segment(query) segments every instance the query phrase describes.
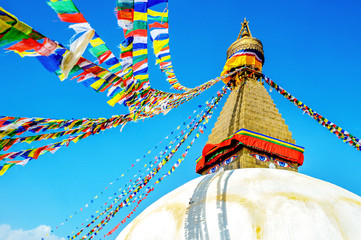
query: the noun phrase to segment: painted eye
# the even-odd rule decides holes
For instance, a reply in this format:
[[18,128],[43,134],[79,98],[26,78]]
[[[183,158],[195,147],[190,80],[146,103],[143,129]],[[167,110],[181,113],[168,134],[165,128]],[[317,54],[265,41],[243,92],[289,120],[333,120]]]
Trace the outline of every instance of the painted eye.
[[210,173],[214,173],[216,171],[217,167],[213,167],[210,171]]
[[229,164],[238,156],[236,155],[233,156],[225,160],[222,164],[224,166]]
[[291,166],[287,163],[283,162],[276,160],[278,161],[275,161],[277,165],[279,165],[281,167],[290,168]]
[[267,156],[263,156],[258,154],[249,154],[258,160],[265,162],[271,161],[270,160]]

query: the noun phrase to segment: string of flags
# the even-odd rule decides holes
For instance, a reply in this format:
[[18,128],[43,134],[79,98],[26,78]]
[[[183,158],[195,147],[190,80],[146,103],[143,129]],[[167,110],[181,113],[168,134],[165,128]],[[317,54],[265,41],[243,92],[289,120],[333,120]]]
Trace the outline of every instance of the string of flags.
[[[133,202],[135,202],[134,194],[134,191],[136,195],[137,191],[138,193],[137,188],[139,191],[139,186],[138,188],[136,184],[132,187],[133,193],[133,194],[130,194],[130,199],[127,198],[124,202],[123,200],[123,206],[128,206]],[[81,230],[76,234],[72,237],[74,237],[73,239],[81,233],[85,228],[91,226],[88,224]],[[179,148],[180,144],[184,142],[184,140],[190,134],[187,134],[181,141],[181,142],[177,144],[176,148]],[[94,223],[97,219],[107,211],[109,211],[109,207],[107,210],[104,210],[103,214],[101,214],[90,223],[90,224]],[[157,169],[153,169],[153,171],[159,170],[159,168],[160,164],[165,164],[164,159],[158,166]],[[173,149],[168,156],[173,156],[175,152],[174,149]],[[148,194],[150,190],[151,192],[151,188],[147,188]],[[93,229],[92,233],[95,233],[99,231],[97,231]],[[200,137],[199,136],[198,132],[196,135],[196,138]],[[213,105],[211,106],[210,107],[208,102],[207,105],[211,108],[213,108]],[[117,202],[120,200],[118,199],[114,201]],[[203,117],[203,118],[207,115],[202,115]],[[183,156],[184,158],[186,154],[183,154]],[[96,225],[99,227],[101,224]],[[118,208],[118,212],[120,209],[121,208]],[[169,160],[171,158],[168,158],[168,162]],[[201,132],[202,132],[201,128],[200,131]],[[130,200],[134,199],[133,201]],[[167,158],[168,157],[164,158],[167,159]],[[139,206],[139,201],[138,204]],[[89,233],[88,236],[89,238]]]
[[[62,22],[73,23],[69,27],[75,31],[76,35],[92,30],[90,24],[76,6],[72,0],[52,0],[47,2],[50,7],[56,12],[59,18]],[[89,42],[91,46],[88,51],[95,57],[97,58],[99,64],[104,64],[112,73],[117,74],[121,70],[121,66],[118,59],[108,47],[105,43],[95,31],[93,38]]]
[[[127,81],[128,77],[135,75],[123,72],[115,74],[109,70],[98,65],[82,57],[81,56],[85,50],[88,43],[94,40],[95,32],[93,29],[87,31],[72,43],[69,49],[39,33],[33,38],[35,30],[29,27],[25,32],[31,32],[31,35],[19,34],[18,38],[7,38],[8,34],[7,30],[0,35],[0,44],[16,43],[7,48],[10,50],[20,54],[22,56],[32,56],[37,58],[44,66],[48,71],[56,73],[62,81],[69,76],[87,86],[89,86],[98,92],[108,91],[107,95],[111,98],[108,102],[112,107],[117,103],[127,105],[135,121],[140,117],[152,117],[161,113],[165,114],[172,109],[200,94],[221,80],[221,78],[211,80],[195,88],[180,94],[168,93],[150,88],[142,89],[145,82],[143,72],[138,72],[138,77],[137,84],[132,81]],[[14,22],[23,26],[28,26],[21,22],[14,16],[0,8],[0,21],[5,24]],[[135,37],[134,33],[129,35],[130,38]],[[137,56],[141,53],[136,52]],[[133,51],[131,55],[133,60]]]
[[[141,1],[134,3],[134,1],[117,1],[118,25],[124,29],[125,39],[121,47],[121,63],[113,61],[115,65],[108,69],[115,69],[118,76],[123,77],[123,87],[131,88],[136,86],[137,90],[142,89],[149,92],[149,78],[147,74],[148,63],[147,60],[147,25],[149,25],[150,35],[157,59],[157,64],[160,64],[161,70],[167,75],[167,80],[173,88],[184,91],[191,90],[191,89],[181,86],[175,77],[173,68],[170,61],[168,27],[168,11],[163,12],[159,12],[149,9],[151,7],[167,1],[151,1],[147,2]],[[62,15],[77,15],[81,14],[74,4],[72,0],[55,0],[47,3],[57,12],[60,19],[65,22],[76,23],[68,27],[72,28],[78,33],[91,29],[89,24],[82,15],[79,21],[66,19],[62,18]],[[90,49],[91,53],[98,52],[100,54],[95,54],[98,59],[110,55],[114,56],[106,46],[96,33],[90,43],[94,47]],[[111,103],[118,99],[122,94],[117,94],[123,90],[116,84],[109,89],[108,95],[111,96],[119,95],[117,98],[112,98]],[[161,30],[158,28],[165,28]]]
[[162,72],[164,72],[166,76],[166,79],[172,88],[182,91],[190,91],[191,89],[184,86],[180,84],[175,75],[173,66],[171,60],[170,50],[169,45],[169,35],[168,12],[168,7],[162,12],[154,11],[148,8],[148,19],[150,31],[150,38],[153,44],[153,48],[156,59],[156,64],[158,64]]
[[[0,161],[10,159],[0,167],[0,177],[12,167],[17,165],[24,166],[30,161],[48,152],[54,153],[63,146],[68,146],[71,142],[75,143],[80,140],[104,130],[121,125],[124,127],[126,123],[154,116],[161,113],[167,114],[166,112],[199,95],[202,92],[187,92],[184,98],[174,97],[170,97],[169,101],[165,103],[158,100],[157,95],[150,99],[153,108],[152,112],[148,109],[149,105],[142,108],[139,112],[132,114],[118,115],[108,119],[104,118],[94,119],[86,119],[88,118],[67,120],[61,119],[31,118],[2,116],[0,119],[0,151],[6,151],[16,144],[25,142],[30,143],[36,141],[52,139],[59,139],[67,136],[69,137],[55,143],[45,145],[40,147],[27,149],[19,151],[0,154]],[[31,136],[12,138],[16,135],[20,135],[26,133],[40,133],[45,133]],[[213,85],[223,78],[219,77],[210,81]],[[242,70],[239,69],[224,76],[227,77],[232,74]],[[50,132],[46,133],[43,132],[59,130],[64,129],[63,131]],[[207,84],[202,91],[212,86]],[[23,158],[23,160],[18,160],[14,158]],[[178,94],[170,94],[175,96]],[[160,95],[159,99],[162,99]]]
[[[179,126],[176,128],[178,129],[181,127]],[[193,123],[195,119],[193,119],[192,121]],[[187,127],[188,130],[189,126],[189,124]],[[199,114],[196,116],[199,117]],[[185,125],[185,122],[182,124]],[[183,130],[182,133],[183,134],[184,134]],[[200,112],[200,114],[201,114],[201,113]],[[190,117],[189,116],[189,118],[190,118]],[[178,140],[178,137],[177,138]],[[173,140],[173,142],[174,142],[174,141]],[[133,166],[132,165],[132,167],[133,167]],[[134,189],[134,188],[133,187],[133,189]]]
[[[32,132],[45,131],[57,128],[66,128],[70,130],[53,133],[43,134],[21,138],[7,138],[0,141],[0,145],[3,149],[1,150],[6,150],[15,144],[26,141],[30,142],[37,140],[43,140],[51,138],[56,139],[66,135],[70,135],[69,137],[58,142],[45,145],[40,147],[34,148],[2,154],[0,154],[0,161],[7,159],[11,159],[0,166],[0,176],[1,176],[12,167],[15,165],[25,166],[30,161],[39,157],[39,156],[48,152],[54,153],[62,147],[67,146],[72,142],[76,143],[80,140],[110,128],[116,127],[120,125],[124,125],[128,122],[132,120],[128,114],[125,115],[120,115],[107,119],[103,119],[91,120],[87,119],[71,120],[65,120],[43,119],[43,126],[37,118],[22,118],[4,117],[0,118],[0,129],[2,135],[12,136],[15,134],[21,134],[28,131]],[[20,157],[25,160],[14,160]],[[78,128],[72,129],[77,126],[83,126]]]
[[[37,58],[48,71],[57,74],[62,81],[69,76],[75,75],[72,79],[78,78],[78,82],[80,82],[86,86],[91,86],[94,90],[103,92],[111,86],[121,81],[121,78],[106,69],[101,67],[82,57],[81,57],[89,43],[95,34],[94,30],[90,29],[72,43],[69,50],[59,43],[56,42],[37,32],[36,38],[33,38],[32,35],[18,34],[18,38],[11,38],[12,41],[7,41],[9,32],[6,31],[0,34],[0,45],[12,43],[16,43],[6,49],[16,52],[22,56],[31,56]],[[8,12],[1,8],[0,11],[0,22],[15,22],[18,24],[26,25]]]
[[71,135],[90,132],[91,130],[96,128],[96,127],[105,122],[93,122],[93,123],[81,125],[81,127],[69,130],[66,130],[57,132],[42,134],[32,136],[13,138],[8,138],[1,140],[0,141],[0,150],[6,151],[10,149],[14,144],[21,143],[25,142],[29,144],[35,141],[54,139],[60,138],[66,135]]
[[[211,114],[214,107],[219,101],[226,92],[227,87],[225,85],[220,93],[219,91],[217,96],[212,103],[208,103],[208,110],[203,114],[201,118],[190,130],[165,158],[141,181],[132,188],[133,192],[129,193],[127,198],[117,205],[115,209],[111,211],[94,227],[79,239],[90,239],[102,229],[119,211],[119,210],[125,206],[129,206],[131,203],[136,201],[136,196],[138,192],[146,186],[149,182],[161,169],[174,155],[178,150],[181,145],[185,142],[190,135],[203,121],[207,121]],[[69,239],[74,239],[79,236],[83,232],[85,228],[90,227],[90,225],[95,223],[100,217],[108,211],[115,206],[110,206],[91,221],[88,225],[84,227]],[[164,174],[163,177],[159,178],[155,181],[155,185],[162,181],[165,176]],[[170,171],[168,171],[166,175],[170,175],[176,169],[175,165]],[[186,151],[182,155],[182,159],[186,156],[188,152],[190,147],[187,147]],[[195,139],[199,137],[199,133],[196,133]],[[181,161],[177,163],[179,167]],[[152,188],[148,187],[148,191]],[[202,132],[202,127],[199,131]],[[193,144],[194,140],[190,143]]]
[[33,133],[37,133],[41,131],[51,130],[55,130],[63,128],[67,130],[71,130],[73,128],[80,126],[86,126],[93,123],[97,123],[106,121],[107,119],[103,118],[93,119],[86,118],[80,119],[72,119],[68,120],[62,119],[38,118],[36,117],[28,118],[22,117],[18,117],[0,116],[0,139],[7,137],[12,137],[16,135],[20,135],[24,133],[29,131]]
[[[174,164],[167,173],[157,180],[154,184],[155,185],[159,183],[166,177],[171,175],[179,166],[183,161],[187,154],[189,150],[192,146],[195,140],[199,138],[199,135],[203,133],[203,130],[211,117],[213,112],[212,109],[216,109],[217,105],[224,95],[228,89],[225,87],[218,93],[218,97],[214,98],[215,101],[210,104],[209,107],[210,110],[201,127],[199,127],[197,133],[186,148],[186,149],[179,159]],[[106,234],[106,236],[110,236],[113,233],[119,228],[120,224],[124,224],[129,217],[133,214],[135,210],[139,205],[139,200],[137,205],[133,210],[133,211],[128,214],[119,224]],[[224,164],[229,164],[235,157],[231,159],[227,159]],[[150,192],[154,190],[154,186],[152,186],[148,191],[150,190]],[[146,196],[150,193],[148,192],[147,192]],[[140,201],[144,200],[145,199],[141,199]]]
[[[76,52],[77,48],[73,51],[68,50],[56,42],[51,40],[40,34],[41,39],[44,39],[44,43],[38,42],[31,38],[27,38],[9,48],[10,49],[28,56],[35,53],[35,55],[44,65],[49,70],[54,71],[59,75],[61,79],[65,79],[65,75],[72,74],[82,71],[82,73],[75,76],[82,83],[93,88],[97,91],[104,91],[109,88],[108,95],[112,98],[107,102],[113,106],[117,103],[125,103],[129,108],[133,114],[134,121],[141,117],[152,117],[161,113],[165,114],[172,109],[200,94],[216,83],[221,79],[215,79],[182,94],[177,94],[167,93],[153,89],[149,89],[145,92],[137,92],[132,84],[124,84],[123,78],[117,76],[105,69],[100,67],[84,58],[80,57],[77,63],[72,68],[63,63],[64,61],[74,64],[83,51],[83,47],[80,52]],[[49,3],[56,11],[60,15],[78,15],[77,19],[82,19],[77,22],[71,18],[59,18],[64,19],[68,22],[76,22],[76,24],[88,24],[72,2],[73,1],[53,1]],[[80,38],[84,38],[77,45],[83,46],[82,42],[92,41],[99,38],[92,38],[96,35],[89,34],[90,29]],[[24,53],[28,50],[35,50],[40,47],[43,48],[48,45],[52,47],[48,49],[46,56],[36,52]],[[154,1],[149,5],[153,6],[163,1]],[[2,16],[13,16],[4,10]],[[73,27],[73,29],[86,29],[86,27]],[[13,21],[20,23],[14,16]],[[150,15],[156,15],[150,11]],[[134,38],[134,34],[128,35]],[[66,69],[72,69],[66,73]],[[100,42],[99,39],[94,42]],[[46,59],[52,60],[47,62]],[[71,56],[66,58],[69,54]]]
[[[142,156],[142,158],[139,158],[125,171],[117,178],[113,181],[91,200],[78,210],[69,215],[70,216],[56,226],[52,227],[53,230],[50,232],[54,232],[54,230],[58,229],[66,223],[75,216],[79,216],[78,212],[79,213],[83,213],[83,209],[89,208],[89,204],[93,204],[99,197],[105,193],[107,189],[115,183],[121,180],[133,169],[144,160],[155,150],[159,149],[160,144],[168,139],[172,136],[175,136],[173,140],[170,141],[152,160],[147,163],[145,163],[141,170],[137,171],[137,173],[122,187],[112,194],[112,196],[118,196],[114,201],[108,205],[116,204],[118,198],[120,198],[130,190],[130,188],[135,186],[128,185],[133,182],[139,182],[139,181],[149,169],[153,167],[163,155],[165,155],[179,139],[183,135],[184,135],[186,130],[190,128],[203,113],[206,109],[202,109],[197,115],[197,110],[194,110],[192,114],[183,122],[183,124],[177,127],[161,141],[151,149]],[[174,135],[179,131],[178,137]],[[198,109],[203,106],[199,104]],[[193,118],[191,117],[196,114],[196,117]],[[99,211],[98,209],[94,214],[98,213]],[[187,120],[191,121],[187,124]],[[180,126],[184,126],[183,130]],[[145,171],[141,172],[143,168]],[[119,195],[118,192],[122,191]],[[111,200],[111,197],[107,198]],[[107,205],[107,203],[103,205]],[[140,174],[138,173],[143,172]],[[84,225],[84,223],[81,224]]]
[[359,138],[353,135],[347,131],[340,127],[312,109],[292,95],[265,75],[263,75],[263,78],[266,83],[287,99],[294,104],[305,113],[315,120],[320,124],[326,128],[344,142],[349,144],[349,145],[354,147],[360,151],[361,141]]
[[[173,165],[167,172],[166,174],[163,174],[163,176],[159,178],[155,181],[153,186],[146,192],[145,197],[147,197],[150,192],[154,190],[155,185],[160,183],[165,177],[169,176],[178,168],[185,158],[188,153],[189,150],[192,146],[195,141],[199,136],[202,132],[201,130],[198,130],[195,136],[186,148],[186,149],[181,156]],[[139,204],[146,198],[142,198],[142,194],[138,199],[139,199],[135,208],[125,217],[123,219],[119,224],[107,233],[104,237],[109,236],[115,232],[119,227],[121,224],[125,224],[126,222],[136,210],[139,206]],[[106,224],[106,222],[103,226],[99,227],[98,231],[100,231]],[[205,123],[204,121],[203,127],[205,127]]]

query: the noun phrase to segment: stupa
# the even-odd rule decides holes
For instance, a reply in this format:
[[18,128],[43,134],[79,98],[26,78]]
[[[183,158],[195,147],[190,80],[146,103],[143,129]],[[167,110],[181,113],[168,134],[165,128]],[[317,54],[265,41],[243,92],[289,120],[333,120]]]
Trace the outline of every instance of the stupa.
[[196,167],[196,172],[204,175],[187,183],[161,198],[150,206],[131,222],[119,235],[116,239],[152,239],[157,240],[168,239],[278,239],[361,239],[361,197],[332,184],[298,173],[298,167],[302,165],[304,149],[296,144],[285,122],[262,83],[262,68],[264,61],[264,53],[261,41],[253,37],[245,18],[238,38],[227,51],[227,61],[223,74],[238,69],[238,73],[224,80],[232,90],[211,133]]

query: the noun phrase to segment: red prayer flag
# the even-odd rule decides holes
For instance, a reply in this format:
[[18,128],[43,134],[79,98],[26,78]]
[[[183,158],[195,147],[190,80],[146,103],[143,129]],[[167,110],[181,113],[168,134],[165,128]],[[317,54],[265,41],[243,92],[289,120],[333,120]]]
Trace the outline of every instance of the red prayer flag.
[[27,39],[24,39],[21,41],[13,45],[6,49],[10,50],[14,51],[14,50],[19,52],[23,52],[27,50],[32,50],[36,48],[37,47],[41,47],[42,45],[42,44],[38,42],[31,38]]
[[163,24],[156,22],[155,23],[149,24],[149,27],[150,29],[155,28],[168,28],[168,23],[163,23]]
[[143,64],[147,63],[147,61],[149,60],[145,59],[144,60],[137,63],[133,65],[133,70],[135,70],[142,66]]
[[101,64],[108,59],[108,57],[113,53],[109,50],[105,52],[98,57],[99,63],[100,64]]
[[117,12],[117,18],[120,20],[124,20],[133,21],[133,17],[134,9],[130,8],[132,9],[123,9]]
[[63,13],[65,14],[58,14],[58,18],[59,17],[61,21],[65,22],[76,23],[85,23],[87,22],[84,17],[81,13],[77,13],[69,14]]
[[49,146],[45,146],[38,148],[34,153],[33,157],[31,158],[36,159],[37,159],[41,153],[43,151],[47,149],[48,147]]

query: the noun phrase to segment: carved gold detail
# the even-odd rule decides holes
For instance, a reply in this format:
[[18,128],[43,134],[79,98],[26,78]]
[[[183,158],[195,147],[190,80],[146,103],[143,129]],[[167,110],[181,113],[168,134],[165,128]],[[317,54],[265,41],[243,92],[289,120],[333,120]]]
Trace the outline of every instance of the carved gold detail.
[[257,39],[252,37],[244,37],[236,41],[228,48],[227,53],[227,57],[228,59],[231,55],[240,50],[250,49],[254,49],[257,50],[263,54],[261,55],[264,55],[263,48],[263,46],[260,40]]
[[253,38],[248,25],[249,22],[244,19],[244,22],[242,23],[242,27],[237,40],[228,48],[227,53],[227,58],[228,58],[236,52],[240,50],[253,49],[259,51],[264,57],[263,47],[262,42],[254,37]]

